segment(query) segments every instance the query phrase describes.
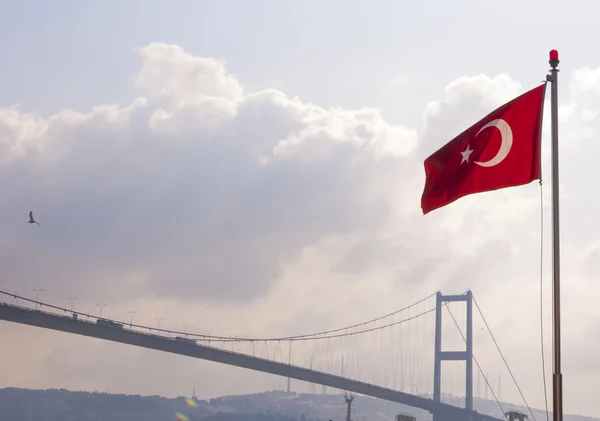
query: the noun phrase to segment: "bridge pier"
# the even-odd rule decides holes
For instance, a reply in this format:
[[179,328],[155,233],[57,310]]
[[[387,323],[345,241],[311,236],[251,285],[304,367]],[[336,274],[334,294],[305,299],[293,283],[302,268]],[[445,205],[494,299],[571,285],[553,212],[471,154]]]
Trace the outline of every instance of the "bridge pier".
[[[441,373],[442,361],[465,361],[466,365],[466,373],[465,408],[470,415],[467,421],[473,421],[473,371],[472,314],[472,294],[470,290],[464,295],[444,295],[440,292],[436,292],[436,306],[434,354],[434,382],[433,399],[437,402],[441,402]],[[441,343],[442,337],[442,313],[443,305],[448,302],[466,302],[466,347],[465,351],[442,351]],[[439,413],[433,413],[433,421],[455,421],[449,417]]]

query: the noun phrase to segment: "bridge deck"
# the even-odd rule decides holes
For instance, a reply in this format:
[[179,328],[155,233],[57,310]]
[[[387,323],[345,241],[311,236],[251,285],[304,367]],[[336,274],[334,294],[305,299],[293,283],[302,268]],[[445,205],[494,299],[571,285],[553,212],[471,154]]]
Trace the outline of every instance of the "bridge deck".
[[[173,338],[127,329],[120,329],[66,316],[40,311],[0,302],[0,319],[7,321],[80,335],[172,353],[282,376],[339,389],[423,409],[440,416],[444,419],[469,419],[465,409],[418,396],[334,375],[269,360],[198,344],[178,341]],[[501,421],[496,418],[475,412],[474,411],[472,421]]]

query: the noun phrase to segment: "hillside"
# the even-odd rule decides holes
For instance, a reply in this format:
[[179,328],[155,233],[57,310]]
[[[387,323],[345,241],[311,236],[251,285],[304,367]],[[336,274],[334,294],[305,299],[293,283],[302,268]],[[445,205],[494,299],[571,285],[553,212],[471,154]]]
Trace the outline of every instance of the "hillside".
[[[123,395],[93,392],[75,392],[64,390],[35,390],[8,388],[0,390],[0,420],[41,421],[159,421],[171,420],[192,421],[200,420],[209,421],[323,421],[328,420],[341,421],[345,419],[346,406],[342,395],[319,395],[287,393],[278,391],[249,395],[229,396],[207,400],[191,400],[184,397],[170,398],[155,396]],[[391,421],[399,412],[410,413],[420,420],[431,419],[427,413],[400,405],[367,397],[359,396],[353,401],[353,421]],[[500,416],[497,403],[477,398],[474,403],[479,412]],[[569,415],[564,417],[566,421],[600,421],[600,419]],[[537,421],[546,420],[543,411],[535,410],[534,414]],[[524,411],[524,408],[510,404],[503,404],[504,410],[515,409]]]

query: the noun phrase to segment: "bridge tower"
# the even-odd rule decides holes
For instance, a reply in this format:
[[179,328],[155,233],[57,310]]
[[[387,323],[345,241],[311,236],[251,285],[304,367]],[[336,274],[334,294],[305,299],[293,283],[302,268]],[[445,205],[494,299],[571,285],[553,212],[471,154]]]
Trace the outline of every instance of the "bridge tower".
[[[472,294],[470,290],[463,295],[442,295],[441,292],[437,292],[436,297],[435,341],[434,360],[434,380],[433,399],[437,402],[441,402],[441,371],[442,361],[466,361],[466,367],[465,409],[471,414],[473,413],[473,346],[472,339],[473,335],[472,326]],[[442,335],[442,313],[443,305],[448,302],[466,302],[466,347],[464,351],[442,351],[441,343]],[[441,414],[433,414],[435,421],[446,418]]]

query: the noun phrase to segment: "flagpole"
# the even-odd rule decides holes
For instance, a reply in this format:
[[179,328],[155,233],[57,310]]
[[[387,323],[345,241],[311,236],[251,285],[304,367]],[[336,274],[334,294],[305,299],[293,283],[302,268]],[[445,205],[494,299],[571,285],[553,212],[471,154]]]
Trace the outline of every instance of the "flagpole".
[[554,362],[553,385],[553,421],[563,421],[563,407],[561,361],[560,294],[560,252],[559,219],[559,165],[558,142],[558,68],[559,60],[557,50],[551,50],[549,63],[551,66],[551,124],[552,164],[552,216],[553,238],[553,335],[554,342],[553,347]]

